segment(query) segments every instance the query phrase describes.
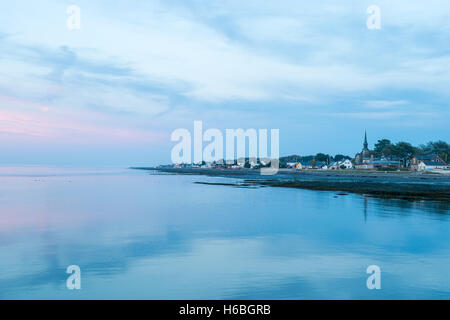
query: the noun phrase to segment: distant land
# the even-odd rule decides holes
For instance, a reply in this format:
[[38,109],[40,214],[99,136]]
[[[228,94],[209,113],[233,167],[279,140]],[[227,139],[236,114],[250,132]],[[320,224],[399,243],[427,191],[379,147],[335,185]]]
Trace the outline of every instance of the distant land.
[[450,202],[450,167],[447,162],[450,156],[450,147],[445,141],[438,141],[415,147],[406,142],[391,143],[389,139],[380,139],[374,146],[373,151],[368,148],[367,132],[363,139],[362,151],[356,154],[354,158],[344,155],[331,156],[320,152],[314,156],[302,156],[294,155],[280,158],[278,174],[272,175],[261,175],[258,168],[271,166],[271,160],[242,158],[227,162],[221,161],[207,163],[187,164],[175,164],[160,166],[155,168],[149,167],[131,168],[141,170],[152,170],[165,173],[237,178],[238,182],[223,183],[197,182],[204,184],[233,186],[241,188],[262,187],[274,187],[297,188],[324,191],[348,192],[384,198],[395,198],[409,200],[429,200],[445,202]]
[[[450,145],[446,142],[441,140],[427,143],[419,146],[414,146],[407,142],[401,141],[394,144],[389,139],[382,139],[377,141],[374,145],[373,151],[369,149],[367,134],[366,132],[363,139],[362,150],[353,157],[342,154],[333,155],[322,153],[307,156],[293,155],[278,158],[278,167],[302,170],[318,169],[323,170],[365,170],[392,171],[416,171],[440,173],[450,173],[450,165],[447,163],[450,158]],[[258,169],[262,167],[268,167],[272,164],[270,159],[247,158],[241,158],[230,161],[222,159],[218,161],[195,163],[176,163],[160,167],[190,168],[243,169],[241,168],[254,169]]]

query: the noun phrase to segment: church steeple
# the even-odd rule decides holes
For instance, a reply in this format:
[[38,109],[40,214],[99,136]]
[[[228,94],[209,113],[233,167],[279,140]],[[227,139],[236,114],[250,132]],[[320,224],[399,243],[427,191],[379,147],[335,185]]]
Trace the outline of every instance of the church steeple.
[[363,150],[368,150],[367,134],[367,133],[365,130],[365,135],[363,147]]

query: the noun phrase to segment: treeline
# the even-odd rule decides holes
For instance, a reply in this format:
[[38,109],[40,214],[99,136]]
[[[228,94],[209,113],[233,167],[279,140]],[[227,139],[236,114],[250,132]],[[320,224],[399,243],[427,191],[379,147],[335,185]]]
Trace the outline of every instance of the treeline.
[[[448,162],[450,159],[450,146],[447,142],[439,140],[434,142],[432,141],[418,146],[414,146],[407,142],[401,141],[395,144],[387,139],[381,139],[374,145],[374,150],[370,151],[370,155],[372,155],[376,158],[384,157],[388,159],[401,159],[405,161],[413,156],[418,155],[438,154],[444,161]],[[304,162],[312,162],[310,161],[323,162],[329,164],[336,161],[336,162],[348,159],[352,161],[353,157],[341,154],[333,156],[323,153],[317,153],[319,154],[305,156],[293,155],[280,158],[280,167],[283,168],[287,167],[287,163]]]
[[371,153],[376,157],[381,157],[383,156],[389,159],[395,158],[404,159],[408,159],[416,155],[421,155],[436,154],[440,156],[443,160],[447,162],[450,158],[450,146],[447,142],[439,140],[435,142],[431,141],[426,144],[423,144],[418,146],[414,146],[407,142],[402,141],[394,144],[388,139],[380,139],[375,145],[374,149]]

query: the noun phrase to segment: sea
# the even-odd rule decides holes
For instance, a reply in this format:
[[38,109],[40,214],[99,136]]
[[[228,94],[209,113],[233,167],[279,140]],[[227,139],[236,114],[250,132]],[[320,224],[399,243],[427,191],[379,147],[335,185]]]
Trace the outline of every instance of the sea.
[[[230,178],[166,174],[113,167],[84,168],[26,166],[22,167],[0,167],[0,299],[331,299],[450,299],[450,203],[443,202],[384,199],[349,193],[266,187],[236,187],[225,185],[237,179]],[[215,185],[198,184],[197,182],[219,183]]]

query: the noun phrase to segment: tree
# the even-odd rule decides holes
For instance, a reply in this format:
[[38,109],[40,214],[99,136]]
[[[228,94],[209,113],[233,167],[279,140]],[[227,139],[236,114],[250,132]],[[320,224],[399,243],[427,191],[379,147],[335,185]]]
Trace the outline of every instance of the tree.
[[388,155],[384,154],[385,148],[387,153],[388,152],[389,152],[392,145],[390,140],[386,139],[381,139],[375,144],[375,148],[374,149],[375,155],[379,156],[383,155],[387,156]]
[[392,156],[396,155],[396,149],[395,145],[391,144],[388,145],[383,148],[383,149],[381,154],[388,158],[392,158]]
[[450,155],[450,144],[449,146],[446,142],[439,140],[441,141],[434,142],[433,144],[433,148],[438,155],[445,161],[447,162]]
[[327,162],[329,160],[330,156],[330,155],[322,153],[318,153],[315,157],[316,160],[320,162]]
[[415,154],[417,153],[417,148],[413,147],[410,143],[404,142],[399,142],[394,146],[393,151],[394,155],[404,160],[403,161],[406,166],[406,160],[410,158]]
[[334,156],[334,161],[338,162],[343,160],[346,159],[350,159],[349,157],[341,154],[338,154]]
[[420,148],[420,153],[425,154],[429,154],[433,153],[434,154],[438,154],[443,160],[447,162],[449,160],[450,156],[450,145],[447,143],[441,140],[434,142],[431,141],[426,144],[428,145],[421,145]]

